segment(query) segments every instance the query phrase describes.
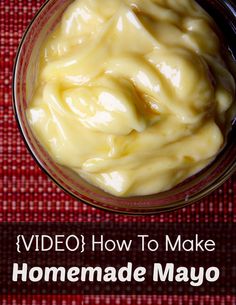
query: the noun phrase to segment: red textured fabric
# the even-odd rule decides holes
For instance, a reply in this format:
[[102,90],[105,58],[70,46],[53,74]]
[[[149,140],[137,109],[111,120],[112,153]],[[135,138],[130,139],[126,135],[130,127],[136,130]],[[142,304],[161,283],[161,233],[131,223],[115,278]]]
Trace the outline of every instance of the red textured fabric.
[[[95,209],[72,199],[51,182],[36,164],[26,149],[20,134],[17,128],[13,113],[11,96],[13,63],[19,42],[25,29],[38,9],[43,4],[44,0],[0,0],[0,119],[0,171],[1,175],[0,184],[0,221],[10,222],[17,221],[44,221],[61,221],[76,222],[80,221],[97,222],[107,221],[132,222],[140,221],[161,222],[236,222],[236,208],[235,204],[236,179],[235,175],[218,190],[200,202],[183,209],[169,213],[146,217],[131,217],[112,214]],[[9,295],[0,297],[0,304],[35,304],[53,305],[60,304],[68,305],[83,304],[114,304],[121,305],[146,304],[191,305],[212,304],[221,305],[236,304],[236,297],[229,296],[219,297],[159,296],[105,297],[57,296],[44,296],[22,297]]]

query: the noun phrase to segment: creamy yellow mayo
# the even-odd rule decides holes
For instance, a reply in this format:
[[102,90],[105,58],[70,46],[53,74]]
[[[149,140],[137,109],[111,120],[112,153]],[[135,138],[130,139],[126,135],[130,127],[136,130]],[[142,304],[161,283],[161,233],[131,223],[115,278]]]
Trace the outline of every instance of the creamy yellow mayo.
[[222,56],[222,49],[215,25],[208,15],[193,0],[76,0],[66,10],[58,26],[49,37],[41,51],[39,73],[35,94],[27,110],[28,120],[36,136],[55,161],[75,171],[87,181],[116,196],[146,195],[168,190],[205,167],[223,147],[230,119],[229,113],[233,103],[235,92],[235,83]]

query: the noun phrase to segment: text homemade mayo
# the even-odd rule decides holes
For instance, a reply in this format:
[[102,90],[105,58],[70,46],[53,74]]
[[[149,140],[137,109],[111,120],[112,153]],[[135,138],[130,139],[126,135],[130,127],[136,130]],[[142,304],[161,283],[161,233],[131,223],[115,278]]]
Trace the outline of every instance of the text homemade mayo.
[[235,83],[222,56],[222,50],[215,26],[209,16],[192,0],[76,0],[68,8],[62,18],[60,23],[50,36],[41,51],[38,82],[35,93],[27,111],[28,120],[37,138],[55,161],[75,171],[86,180],[109,193],[119,196],[148,195],[168,190],[205,167],[223,147],[231,118],[230,114],[235,94]]

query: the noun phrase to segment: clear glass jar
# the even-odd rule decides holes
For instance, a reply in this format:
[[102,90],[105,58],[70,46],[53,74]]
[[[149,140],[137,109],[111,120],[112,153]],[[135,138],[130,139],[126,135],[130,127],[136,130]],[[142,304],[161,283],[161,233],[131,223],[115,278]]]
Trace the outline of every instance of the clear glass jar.
[[[34,158],[47,175],[60,187],[75,198],[96,207],[119,213],[133,214],[138,215],[152,214],[182,207],[199,200],[213,191],[223,183],[234,173],[236,166],[236,145],[235,128],[236,123],[232,121],[232,129],[228,138],[226,147],[210,165],[199,173],[169,191],[150,196],[145,196],[129,198],[118,198],[104,192],[89,184],[73,172],[55,163],[49,156],[34,136],[26,119],[26,109],[34,90],[34,86],[37,73],[37,65],[40,48],[47,35],[56,25],[65,9],[72,1],[70,0],[49,0],[44,4],[31,23],[23,37],[17,55],[14,69],[13,88],[13,103],[16,117],[21,133],[30,152]],[[236,58],[236,6],[232,1],[220,0],[198,0],[199,4],[203,6],[215,20],[222,32],[233,54]]]

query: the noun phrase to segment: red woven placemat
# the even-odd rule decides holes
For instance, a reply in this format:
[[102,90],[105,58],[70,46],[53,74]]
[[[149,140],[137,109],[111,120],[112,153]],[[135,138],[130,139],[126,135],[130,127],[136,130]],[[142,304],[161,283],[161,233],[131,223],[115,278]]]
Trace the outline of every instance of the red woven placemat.
[[[96,222],[107,221],[134,222],[138,221],[165,222],[236,222],[236,205],[235,207],[236,176],[233,177],[218,190],[200,202],[189,207],[174,212],[147,217],[132,217],[110,214],[90,207],[71,198],[53,184],[37,166],[26,149],[16,125],[13,113],[11,96],[13,63],[18,45],[23,33],[33,16],[42,4],[44,0],[0,0],[0,119],[0,170],[1,174],[0,187],[0,221],[16,222],[23,221],[51,221],[63,221],[76,222],[81,221]],[[195,304],[236,304],[236,297],[229,296],[201,297],[158,296],[139,297],[135,296],[129,297],[84,297],[76,296],[20,297],[9,296],[0,298],[0,304],[42,304],[46,305],[51,304],[112,304],[166,304],[170,305]]]

